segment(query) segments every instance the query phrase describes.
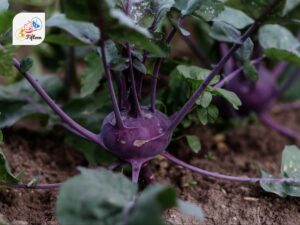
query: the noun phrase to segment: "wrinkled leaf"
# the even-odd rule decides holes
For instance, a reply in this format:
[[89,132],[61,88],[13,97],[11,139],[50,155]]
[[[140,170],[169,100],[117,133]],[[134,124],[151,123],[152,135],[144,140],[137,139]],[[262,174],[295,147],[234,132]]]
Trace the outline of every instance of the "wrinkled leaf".
[[80,225],[84,224],[95,225],[112,225],[119,224],[123,215],[124,208],[126,208],[137,191],[137,187],[121,174],[117,174],[104,169],[94,169],[96,170],[80,168],[81,174],[68,180],[62,186],[59,193],[56,208],[56,212],[58,220],[61,225]]

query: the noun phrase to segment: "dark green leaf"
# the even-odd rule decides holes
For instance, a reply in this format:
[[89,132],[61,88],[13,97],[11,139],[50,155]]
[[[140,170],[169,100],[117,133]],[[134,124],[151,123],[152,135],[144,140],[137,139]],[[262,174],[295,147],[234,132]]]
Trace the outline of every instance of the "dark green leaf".
[[196,135],[186,135],[186,139],[189,146],[193,152],[198,153],[200,152],[201,148],[201,143],[199,139]]
[[289,12],[293,10],[298,6],[299,6],[300,2],[300,0],[286,0],[286,2],[283,9],[282,14],[282,16],[284,16],[289,13]]
[[243,64],[243,70],[244,74],[246,77],[247,78],[254,81],[257,81],[259,77],[258,74],[258,72],[255,67],[251,62],[250,60],[245,60]]
[[233,43],[241,43],[240,36],[241,38],[241,34],[240,31],[239,31],[231,25],[227,23],[219,21],[215,22],[214,22],[209,33],[209,35],[213,38],[218,41]]
[[236,54],[237,54],[238,58],[243,61],[244,60],[249,60],[253,52],[254,46],[254,44],[250,38],[248,38],[243,44],[239,50],[238,50]]
[[242,29],[250,25],[255,21],[243,12],[239,10],[229,7],[225,7],[225,9],[212,21],[221,21],[231,25],[238,29]]
[[75,38],[74,38],[67,34],[47,34],[45,38],[44,42],[47,43],[55,44],[65,46],[84,46],[88,44],[82,42]]
[[1,34],[5,32],[10,28],[11,28],[12,24],[12,23],[14,16],[11,12],[7,11],[3,11],[5,12],[0,12],[0,39],[1,37],[2,39]]
[[142,225],[140,224],[147,225],[163,225],[165,224],[161,217],[164,210],[171,208],[175,206],[177,201],[176,194],[176,190],[169,186],[157,184],[147,188],[138,198],[136,202],[134,207],[131,212],[128,216],[128,220],[126,222],[127,225]]
[[235,93],[224,89],[218,88],[213,88],[212,90],[212,94],[213,93],[226,99],[234,108],[234,109],[238,110],[238,109],[242,104],[239,98]]
[[63,184],[59,193],[56,208],[56,212],[58,220],[61,225],[80,225],[84,224],[95,225],[115,225],[120,223],[124,209],[128,206],[130,201],[132,201],[137,189],[136,185],[132,184],[128,179],[121,174],[116,174],[110,171],[103,169],[96,169],[96,170],[80,168],[81,174],[75,177],[70,179]]
[[[3,142],[3,134],[1,129],[0,131],[0,144],[4,143]],[[1,115],[1,114],[0,113],[0,115]]]
[[189,15],[198,10],[201,5],[201,0],[175,0],[175,7],[179,10],[180,10],[182,15],[184,16]]
[[[37,114],[39,110],[43,110],[48,109],[44,102],[28,82],[27,80],[23,80],[19,82],[11,85],[4,86],[0,86],[0,112],[2,112],[0,119],[0,128],[7,127],[12,125],[21,119],[25,117]],[[51,96],[55,98],[62,90],[63,85],[60,79],[56,76],[36,76],[33,78],[37,79],[42,86],[47,92]]]
[[219,112],[218,108],[214,105],[211,105],[207,108],[202,108],[198,107],[197,110],[197,116],[199,120],[203,125],[207,125],[209,123],[216,123],[214,122],[218,119],[219,113]]
[[152,3],[152,7],[155,15],[153,25],[154,23],[154,27],[159,27],[162,22],[165,18],[167,14],[170,10],[171,8],[175,3],[175,1],[173,0],[153,0]]
[[269,58],[280,61],[287,61],[296,65],[300,65],[300,43],[294,35],[287,29],[281,26],[277,25],[266,25],[261,27],[259,31],[259,40],[260,44],[264,49],[265,53]]
[[91,94],[96,90],[100,83],[100,81],[103,77],[104,70],[102,62],[102,58],[95,52],[88,54],[85,58],[85,60],[87,64],[87,66],[81,79],[81,87],[80,94],[83,98]]
[[79,40],[85,43],[92,44],[96,43],[100,38],[100,32],[98,28],[94,25],[92,23],[75,21],[67,18],[64,14],[57,14],[52,17],[46,21],[46,26],[49,27],[56,27],[68,32],[70,34]]
[[32,68],[33,64],[33,59],[30,57],[24,57],[20,62],[20,70],[22,73],[26,73],[27,72]]
[[13,66],[12,60],[13,56],[13,50],[12,48],[8,48],[5,50],[0,48],[0,56],[1,54],[0,61],[0,76],[10,77],[16,74],[16,71],[14,67]]

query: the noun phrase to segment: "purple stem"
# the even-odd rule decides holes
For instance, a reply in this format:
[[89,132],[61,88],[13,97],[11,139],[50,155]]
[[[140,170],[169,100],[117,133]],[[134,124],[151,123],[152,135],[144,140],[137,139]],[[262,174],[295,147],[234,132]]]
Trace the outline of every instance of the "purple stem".
[[283,62],[279,62],[281,63],[278,63],[272,71],[272,74],[275,80],[277,80],[286,68],[288,64],[289,63]]
[[[151,88],[151,92],[150,90],[151,95],[150,99],[151,103],[151,109],[154,113],[155,109],[155,105],[157,88],[157,82],[161,65],[163,60],[162,58],[158,58],[155,63],[151,79],[152,79]],[[177,29],[174,25],[172,29],[166,39],[166,43],[169,44],[171,44],[170,43],[174,37],[177,31]],[[178,25],[181,25],[184,19],[184,17],[180,17],[177,22]]]
[[127,0],[127,2],[125,10],[125,14],[128,15],[130,14],[130,11],[132,7],[132,1],[131,0]]
[[108,85],[108,87],[111,99],[113,106],[116,122],[117,127],[122,128],[124,128],[123,122],[121,118],[121,115],[119,107],[117,101],[116,94],[115,94],[113,85],[112,78],[107,61],[106,53],[103,40],[100,44],[101,49],[102,59],[104,70],[105,75]]
[[69,117],[54,101],[45,91],[42,86],[38,83],[38,81],[34,79],[30,73],[26,72],[24,73],[20,71],[20,63],[17,59],[13,58],[13,62],[15,67],[19,70],[28,81],[39,94],[52,109],[53,111],[57,113],[57,115],[73,129],[80,134],[85,137],[89,140],[104,147],[104,146],[98,135],[93,133],[88,130],[84,128]]
[[281,133],[281,134],[294,139],[299,139],[300,137],[300,132],[295,131],[287,128],[281,125],[272,119],[269,115],[265,114],[261,114],[260,116],[260,120],[266,125],[273,129],[279,133]]
[[276,113],[277,112],[287,111],[299,109],[300,107],[300,101],[294,101],[296,102],[286,103],[282,103],[276,106],[271,110]]
[[268,16],[282,0],[275,0],[266,8],[262,14],[242,36],[240,40],[240,43],[235,43],[227,53],[221,60],[214,68],[210,74],[195,92],[182,108],[179,112],[177,112],[173,119],[171,124],[168,129],[168,131],[171,131],[175,129],[189,112],[197,100],[217,74],[219,73],[226,63],[240,47],[243,42],[251,35]]
[[47,190],[58,189],[63,184],[61,183],[45,184],[39,184],[35,186],[29,186],[26,184],[18,184],[10,183],[0,182],[0,186],[8,187],[12,188],[21,189],[25,189],[32,190],[36,189],[43,190]]
[[[219,82],[215,85],[214,86],[215,88],[219,88],[223,87],[226,83],[230,81],[235,77],[242,72],[244,68],[242,67],[244,66],[241,67],[227,75]],[[255,65],[256,64],[260,63],[262,60],[263,62],[264,56],[262,56],[258,58],[251,61],[251,63]]]
[[136,161],[135,161],[131,163],[132,169],[132,182],[136,184],[138,183],[139,179],[140,172],[142,167],[143,163]]
[[116,162],[115,162],[108,166],[107,169],[112,171],[113,170],[114,170],[125,164],[123,161],[118,161]]
[[[227,75],[231,73],[234,69],[234,67],[235,63],[233,57],[230,57],[227,62],[224,66],[224,71],[225,75]],[[220,50],[222,57],[224,57],[228,51],[229,49],[227,44],[225,43],[220,43]]]
[[191,50],[195,56],[200,60],[198,61],[206,67],[206,68],[210,68],[211,66],[211,64],[207,58],[202,52],[199,48],[193,41],[190,36],[186,36],[182,34],[181,35],[181,36],[184,41]]
[[132,92],[134,104],[135,109],[137,117],[142,117],[142,114],[140,106],[139,99],[137,93],[135,78],[134,74],[133,63],[132,58],[131,49],[128,43],[127,45],[127,49],[129,61],[130,79],[131,80]]
[[231,176],[218,173],[209,171],[196,167],[184,162],[165,151],[162,155],[176,164],[203,175],[219,179],[231,181],[246,182],[250,182],[254,183],[258,182],[267,183],[295,183],[300,184],[300,180],[295,179],[291,178],[254,178],[235,176]]

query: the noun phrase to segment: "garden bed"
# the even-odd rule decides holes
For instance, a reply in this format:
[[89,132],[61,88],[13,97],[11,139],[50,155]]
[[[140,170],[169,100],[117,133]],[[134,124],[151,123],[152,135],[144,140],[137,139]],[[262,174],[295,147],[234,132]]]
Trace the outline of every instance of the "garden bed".
[[[205,213],[205,221],[201,223],[191,218],[184,217],[175,210],[170,210],[166,215],[168,221],[173,224],[180,225],[185,225],[201,224],[205,225],[220,224],[264,224],[269,225],[274,224],[278,225],[285,224],[299,224],[300,218],[300,200],[296,198],[281,198],[265,192],[257,185],[221,181],[201,176],[175,165],[165,159],[157,158],[151,165],[157,180],[174,184],[183,199],[188,200],[202,206]],[[210,170],[233,175],[260,176],[257,165],[270,173],[275,173],[279,171],[282,150],[286,144],[299,144],[282,136],[260,124],[238,127],[224,134],[215,134],[203,127],[195,128],[185,131],[197,134],[201,140],[206,140],[203,144],[203,151],[198,155],[192,153],[183,140],[171,145],[168,150],[194,165]],[[42,134],[22,128],[4,130],[5,142],[3,149],[14,172],[26,171],[25,179],[30,179],[39,170],[41,174],[41,182],[58,182],[77,174],[76,166],[88,166],[82,155],[72,148],[62,143],[63,139],[52,135]],[[44,225],[57,224],[55,217],[55,204],[57,191],[38,191],[10,189],[0,191],[0,214],[13,224]],[[276,119],[291,127],[300,124],[300,111],[288,112],[276,115]],[[209,149],[211,159],[206,158]]]

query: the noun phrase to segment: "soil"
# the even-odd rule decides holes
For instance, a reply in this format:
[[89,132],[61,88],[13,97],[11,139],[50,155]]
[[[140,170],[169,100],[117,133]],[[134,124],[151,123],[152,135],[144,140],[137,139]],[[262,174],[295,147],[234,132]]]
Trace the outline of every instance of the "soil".
[[[180,167],[163,158],[156,158],[151,165],[153,171],[158,181],[171,183],[176,187],[181,198],[193,202],[202,207],[205,215],[205,220],[200,222],[192,218],[183,216],[175,209],[168,211],[165,216],[170,224],[179,225],[246,225],[250,224],[267,225],[300,225],[300,199],[294,198],[287,198],[283,199],[273,194],[264,192],[258,185],[221,181],[201,176]],[[198,154],[194,154],[188,149],[184,140],[171,144],[168,150],[185,161],[189,162],[196,166],[206,169],[232,175],[260,176],[257,166],[273,174],[278,174],[280,168],[281,152],[286,144],[295,144],[300,146],[300,141],[296,142],[284,137],[264,126],[259,124],[237,127],[223,133],[215,133],[204,127],[198,127],[186,131],[186,133],[195,134],[202,140],[203,150]],[[75,167],[79,165],[88,166],[82,155],[72,148],[63,144],[63,139],[52,135],[38,133],[24,129],[13,129],[5,130],[5,143],[2,148],[14,172],[26,171],[25,179],[29,180],[39,170],[42,182],[57,182],[62,181],[78,173]],[[56,191],[2,190],[0,192],[0,222],[2,216],[13,225],[56,225],[55,214]],[[277,120],[288,126],[296,128],[300,123],[300,111],[285,112],[275,116]]]

